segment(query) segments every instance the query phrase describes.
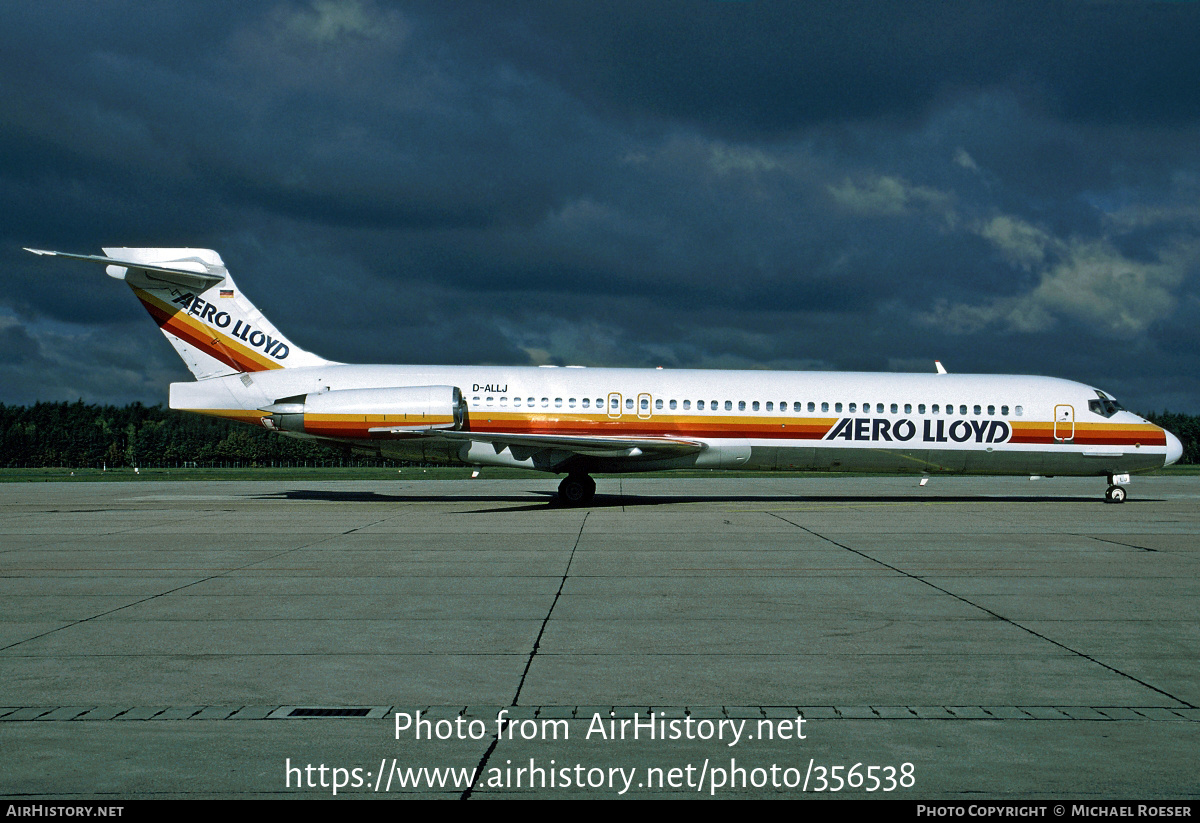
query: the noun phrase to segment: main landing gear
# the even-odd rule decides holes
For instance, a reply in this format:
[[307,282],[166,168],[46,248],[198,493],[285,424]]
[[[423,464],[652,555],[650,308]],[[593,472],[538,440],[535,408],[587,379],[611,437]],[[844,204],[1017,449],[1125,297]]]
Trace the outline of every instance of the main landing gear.
[[1124,484],[1128,483],[1130,479],[1129,474],[1123,475],[1109,475],[1108,480],[1110,484],[1105,493],[1105,499],[1107,503],[1119,504],[1125,502],[1127,494]]
[[570,474],[561,481],[558,488],[558,498],[561,505],[569,507],[580,507],[590,504],[595,494],[596,483],[588,474]]

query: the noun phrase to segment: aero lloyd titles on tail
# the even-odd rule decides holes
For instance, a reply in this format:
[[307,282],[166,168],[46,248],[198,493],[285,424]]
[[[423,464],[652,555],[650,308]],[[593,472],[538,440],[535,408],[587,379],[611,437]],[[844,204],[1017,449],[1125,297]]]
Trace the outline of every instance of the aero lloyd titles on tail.
[[[233,319],[229,313],[189,292],[176,297],[171,302],[206,323],[219,329],[228,329],[232,323],[230,335],[245,342],[278,360],[284,360],[290,352],[290,347],[281,340],[277,340],[267,333],[256,329],[247,322]],[[223,290],[221,298],[233,297],[233,290]]]
[[[1183,448],[1175,436],[1122,408],[1111,396],[1080,382],[1044,377],[950,374],[939,366],[936,374],[508,367],[488,366],[483,384],[479,366],[347,365],[326,360],[290,342],[236,287],[219,255],[213,250],[178,248],[105,248],[106,256],[34,252],[105,264],[109,275],[129,285],[197,379],[170,386],[170,407],[262,425],[283,434],[386,457],[531,469],[567,475],[558,486],[560,505],[588,505],[597,489],[591,474],[688,469],[783,469],[937,474],[1072,475],[1108,478],[1107,502],[1123,502],[1130,473],[1154,470],[1179,460]],[[852,415],[860,401],[864,417],[840,417],[844,403]]]

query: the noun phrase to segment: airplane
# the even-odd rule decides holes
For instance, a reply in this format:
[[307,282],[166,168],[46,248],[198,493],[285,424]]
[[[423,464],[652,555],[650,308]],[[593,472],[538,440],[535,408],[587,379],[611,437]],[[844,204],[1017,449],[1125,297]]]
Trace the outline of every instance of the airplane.
[[1106,502],[1124,503],[1131,475],[1176,463],[1183,453],[1176,436],[1123,408],[1110,394],[1071,380],[1031,376],[950,374],[940,365],[930,374],[496,366],[351,365],[327,360],[292,343],[242,294],[215,250],[181,248],[103,248],[104,256],[28,249],[31,253],[104,264],[109,275],[128,284],[193,373],[195,382],[170,383],[169,408],[236,420],[363,454],[409,460],[525,468],[565,475],[557,490],[561,506],[587,506],[597,488],[592,474],[688,469],[742,469],[896,473],[1107,477]]

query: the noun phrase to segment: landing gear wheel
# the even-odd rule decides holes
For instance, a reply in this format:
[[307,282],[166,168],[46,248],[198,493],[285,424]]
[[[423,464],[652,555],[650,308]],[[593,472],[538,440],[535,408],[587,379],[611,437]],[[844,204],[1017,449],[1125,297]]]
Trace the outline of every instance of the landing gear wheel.
[[1105,494],[1106,502],[1117,504],[1125,502],[1127,495],[1126,490],[1121,486],[1113,485],[1108,488]]
[[595,495],[596,483],[589,475],[569,475],[560,482],[558,489],[558,497],[561,504],[570,507],[579,507],[589,505]]

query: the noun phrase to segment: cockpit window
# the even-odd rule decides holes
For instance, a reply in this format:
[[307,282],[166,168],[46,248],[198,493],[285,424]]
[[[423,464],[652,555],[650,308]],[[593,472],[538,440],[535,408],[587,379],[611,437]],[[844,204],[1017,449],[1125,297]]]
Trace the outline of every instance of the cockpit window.
[[1090,400],[1088,405],[1090,411],[1107,418],[1110,418],[1119,411],[1123,411],[1124,407],[1117,402],[1100,391],[1095,391],[1099,399]]

